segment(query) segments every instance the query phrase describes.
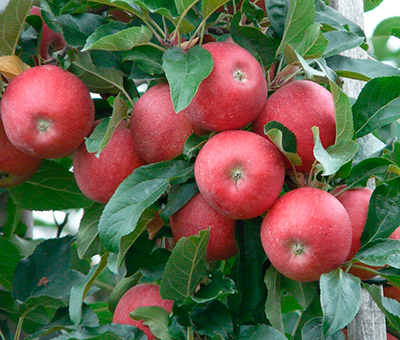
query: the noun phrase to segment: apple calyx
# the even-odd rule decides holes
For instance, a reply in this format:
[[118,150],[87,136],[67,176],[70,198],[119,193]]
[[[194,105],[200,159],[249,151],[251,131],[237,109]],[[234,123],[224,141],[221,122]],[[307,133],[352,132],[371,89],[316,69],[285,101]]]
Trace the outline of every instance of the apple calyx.
[[300,255],[304,253],[305,249],[305,245],[299,242],[295,242],[291,245],[291,249],[294,255]]
[[51,126],[52,125],[50,120],[43,118],[39,118],[37,124],[37,128],[40,132],[44,133],[48,131]]
[[238,81],[239,82],[244,82],[246,79],[246,75],[243,71],[239,70],[236,70],[233,75],[234,79]]

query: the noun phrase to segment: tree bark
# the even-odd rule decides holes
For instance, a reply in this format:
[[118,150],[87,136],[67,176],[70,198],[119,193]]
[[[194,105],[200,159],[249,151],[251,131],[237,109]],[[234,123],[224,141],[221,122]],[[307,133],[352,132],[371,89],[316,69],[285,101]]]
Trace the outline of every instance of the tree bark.
[[[348,326],[348,340],[368,340],[372,339],[377,340],[386,340],[386,327],[385,316],[373,300],[369,293],[364,289],[362,289],[361,305],[358,313],[353,321]],[[364,0],[355,0],[351,1],[347,0],[331,0],[329,5],[348,18],[356,23],[363,28],[364,26],[363,18],[364,8]],[[345,79],[343,83],[343,89],[346,94],[351,97],[357,98],[364,84],[363,82],[354,80]],[[367,58],[367,52],[359,47],[345,52],[344,55],[354,58],[361,59]],[[383,290],[381,285],[381,287],[381,293]]]

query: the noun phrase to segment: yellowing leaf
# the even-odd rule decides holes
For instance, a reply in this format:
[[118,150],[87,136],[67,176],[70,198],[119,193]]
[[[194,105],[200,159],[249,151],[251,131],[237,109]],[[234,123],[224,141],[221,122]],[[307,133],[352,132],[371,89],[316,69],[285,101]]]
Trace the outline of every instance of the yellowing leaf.
[[0,57],[0,73],[9,81],[10,81],[18,75],[24,71],[30,68],[30,66],[24,63],[19,57],[14,55],[9,55],[11,56],[4,56]]

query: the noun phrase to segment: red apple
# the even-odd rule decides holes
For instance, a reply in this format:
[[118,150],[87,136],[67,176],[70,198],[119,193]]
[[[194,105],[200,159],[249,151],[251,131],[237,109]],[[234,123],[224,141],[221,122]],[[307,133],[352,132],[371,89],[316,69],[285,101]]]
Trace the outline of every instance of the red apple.
[[208,77],[202,81],[195,96],[189,106],[183,111],[190,121],[195,125],[205,130],[212,131],[222,131],[241,128],[252,122],[260,113],[266,101],[267,95],[267,85],[263,71],[258,61],[246,50],[238,45],[226,42],[215,42],[203,45],[204,48],[210,52],[214,61],[214,66],[212,71]]
[[[106,204],[122,181],[137,168],[147,163],[139,156],[135,145],[132,139],[129,127],[127,121],[122,121],[114,132],[105,149],[100,154],[98,158],[95,153],[89,153],[84,142],[73,152],[73,169],[75,178],[79,187],[84,195],[95,201]],[[95,126],[100,122],[97,120]]]
[[153,163],[168,160],[177,156],[183,152],[185,141],[193,132],[198,133],[199,130],[192,124],[182,112],[175,114],[171,99],[170,88],[167,83],[154,85],[144,93],[137,102],[132,111],[131,122],[131,129],[132,137],[142,158],[149,163]]
[[134,320],[128,315],[138,307],[155,306],[163,308],[169,313],[172,311],[173,301],[169,300],[165,300],[161,298],[159,286],[155,284],[138,284],[127,291],[119,301],[116,307],[113,318],[114,323],[133,325],[144,331],[148,340],[154,340],[155,338],[148,326],[143,324],[143,321],[139,320]]
[[172,232],[176,243],[181,237],[186,237],[194,235],[198,235],[201,230],[210,229],[210,237],[207,249],[206,259],[212,261],[225,260],[237,253],[237,247],[235,242],[234,233],[235,220],[222,215],[210,207],[205,201],[201,194],[196,194],[187,204],[170,217],[170,224]]
[[[52,59],[52,52],[60,50],[64,48],[67,44],[65,40],[61,34],[50,29],[43,20],[42,29],[42,36],[40,46],[40,55],[43,60],[48,60]],[[42,17],[40,8],[36,6],[33,6],[30,13],[33,15],[37,15]]]
[[15,186],[21,184],[34,175],[40,167],[42,163],[42,159],[40,158],[34,157],[24,153],[18,149],[10,142],[5,133],[1,120],[0,121],[0,188]]
[[[331,93],[322,86],[311,81],[305,80],[299,80],[288,84],[280,88],[268,98],[266,104],[258,118],[252,124],[252,131],[267,138],[264,132],[264,126],[271,121],[277,121],[284,125],[295,134],[297,141],[297,152],[302,160],[302,166],[296,166],[296,171],[307,173],[309,172],[315,159],[313,151],[314,145],[314,138],[311,128],[315,126],[319,127],[321,143],[326,148],[335,143],[336,133],[335,111],[333,99]],[[287,169],[292,170],[291,164],[285,158],[285,164]]]
[[266,215],[263,221],[261,229],[261,240],[264,249],[273,266],[282,274],[293,280],[306,282],[318,280],[323,273],[327,273],[341,266],[345,261],[350,251],[352,230],[350,218],[342,204],[331,194],[319,189],[303,187],[291,191],[280,197]]
[[393,299],[399,302],[400,302],[400,289],[394,286],[384,286],[383,289],[383,294],[385,297]]
[[200,151],[195,162],[195,178],[200,192],[208,204],[218,212],[233,219],[246,219],[253,218],[262,214],[269,209],[279,196],[283,186],[285,171],[282,157],[276,147],[268,140],[251,132],[240,130],[233,130],[219,133],[211,138]]
[[20,150],[33,156],[44,158],[61,158],[69,155],[81,144],[92,128],[94,117],[94,104],[89,92],[84,83],[75,75],[56,66],[50,65],[32,67],[23,72],[11,81],[4,92],[1,104],[1,113],[5,131],[11,142]]

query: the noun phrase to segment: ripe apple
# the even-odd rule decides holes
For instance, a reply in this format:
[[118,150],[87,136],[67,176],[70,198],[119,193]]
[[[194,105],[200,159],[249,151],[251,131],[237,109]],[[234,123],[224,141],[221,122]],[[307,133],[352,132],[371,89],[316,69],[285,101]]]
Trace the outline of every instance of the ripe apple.
[[222,215],[210,207],[205,201],[201,194],[197,194],[181,209],[171,216],[170,221],[171,230],[174,236],[175,243],[182,237],[186,237],[194,235],[198,235],[201,230],[210,228],[210,237],[206,254],[206,259],[212,261],[225,260],[237,253],[237,247],[235,241],[234,234],[235,220]]
[[114,312],[113,323],[116,323],[129,325],[133,325],[144,331],[148,340],[154,340],[155,338],[148,326],[143,324],[143,321],[139,320],[134,320],[128,315],[138,307],[153,306],[157,306],[163,308],[169,313],[172,311],[173,301],[161,299],[159,285],[146,283],[147,284],[139,284],[129,289],[122,297],[119,301]]
[[385,297],[393,299],[399,302],[400,302],[400,289],[394,286],[384,286],[383,289],[383,294]]
[[[84,142],[73,152],[73,169],[75,178],[79,187],[84,195],[95,201],[106,204],[122,181],[138,167],[147,163],[138,155],[136,147],[132,139],[129,127],[127,121],[122,121],[115,130],[105,149],[101,152],[98,158],[95,153],[89,153]],[[97,120],[95,126],[100,122]]]
[[[42,59],[46,61],[52,59],[52,52],[60,50],[64,48],[67,44],[65,40],[61,34],[50,29],[43,20],[42,27],[42,35],[40,47],[40,55]],[[37,6],[32,6],[30,13],[33,15],[39,15],[42,19],[41,9]]]
[[5,90],[1,103],[1,114],[6,134],[12,143],[20,150],[33,156],[44,158],[61,158],[69,155],[81,144],[92,128],[94,117],[94,104],[89,92],[84,83],[75,75],[56,66],[50,65],[32,67],[23,72],[13,79]]
[[[313,151],[314,145],[314,138],[311,128],[315,126],[319,127],[321,143],[326,148],[335,143],[336,132],[335,109],[332,94],[322,86],[311,81],[305,80],[297,80],[286,85],[280,88],[269,97],[262,111],[258,117],[252,124],[252,131],[267,138],[264,132],[264,126],[271,121],[277,121],[285,126],[295,134],[297,141],[297,152],[302,160],[302,166],[296,166],[296,171],[307,173],[309,172],[315,159]],[[285,157],[285,164],[287,169],[292,170],[292,166]]]
[[189,106],[183,111],[190,121],[195,125],[207,131],[222,131],[242,128],[253,121],[260,113],[266,101],[268,89],[265,77],[262,69],[258,61],[246,50],[238,45],[226,42],[212,42],[202,46],[210,52],[214,61],[214,66],[212,71],[209,76],[202,81],[195,96]]
[[170,88],[167,83],[155,85],[149,89],[142,95],[133,108],[131,118],[131,129],[132,137],[142,158],[149,163],[153,163],[168,160],[177,156],[183,152],[185,141],[193,132],[198,133],[201,131],[193,125],[182,112],[175,114],[171,99]]
[[42,163],[42,159],[40,158],[34,157],[24,153],[18,149],[10,142],[5,133],[1,120],[0,121],[0,188],[15,186],[21,184],[34,175],[40,167]]
[[283,186],[285,171],[282,156],[276,147],[268,140],[254,133],[242,130],[233,130],[219,133],[212,137],[201,149],[195,161],[195,178],[200,192],[207,203],[218,212],[233,219],[246,219],[253,218],[262,214],[269,209],[279,196]]
[[331,194],[319,189],[303,187],[288,192],[279,198],[265,216],[261,228],[261,239],[263,247],[270,261],[279,272],[293,280],[306,282],[318,280],[321,275],[339,267],[344,263],[350,251],[352,230],[350,218],[342,204]]

